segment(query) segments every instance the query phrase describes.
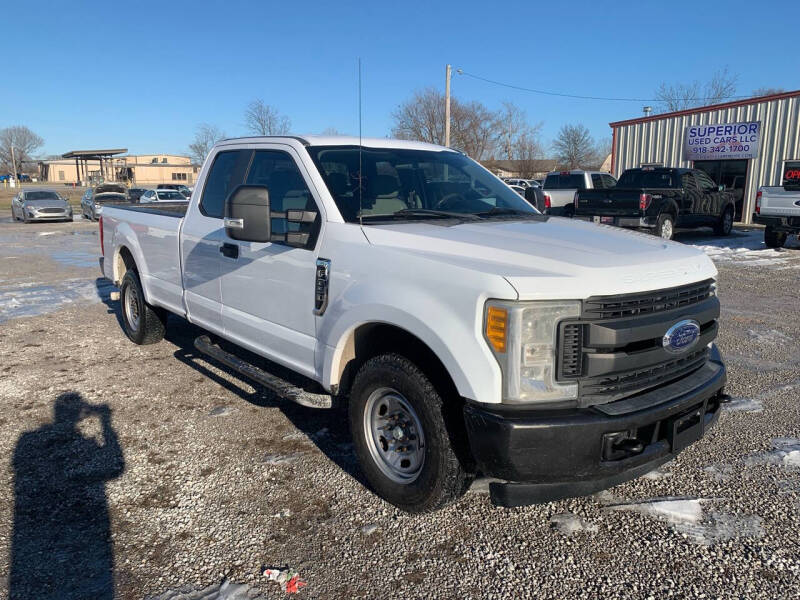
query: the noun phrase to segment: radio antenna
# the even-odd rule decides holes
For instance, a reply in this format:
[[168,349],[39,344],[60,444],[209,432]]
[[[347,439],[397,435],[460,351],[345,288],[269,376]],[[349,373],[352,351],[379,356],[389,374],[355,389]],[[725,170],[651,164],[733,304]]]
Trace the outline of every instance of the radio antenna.
[[358,176],[359,198],[359,223],[363,228],[363,222],[362,215],[363,205],[362,201],[363,191],[362,160],[362,93],[361,70],[361,58],[358,56],[358,117],[359,139],[359,167]]

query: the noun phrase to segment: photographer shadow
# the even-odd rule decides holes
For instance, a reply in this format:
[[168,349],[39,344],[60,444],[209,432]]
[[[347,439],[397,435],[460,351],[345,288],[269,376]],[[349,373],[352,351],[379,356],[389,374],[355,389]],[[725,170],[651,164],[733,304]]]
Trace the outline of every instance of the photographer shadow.
[[[104,600],[114,598],[114,561],[109,512],[105,489],[106,482],[120,476],[125,469],[123,453],[111,422],[111,413],[108,405],[90,405],[78,393],[70,392],[58,396],[54,403],[54,421],[35,430],[22,434],[17,442],[13,459],[15,501],[10,563],[9,600],[36,599],[68,600],[88,598]],[[102,443],[83,435],[77,425],[91,415],[99,418],[102,430]]]

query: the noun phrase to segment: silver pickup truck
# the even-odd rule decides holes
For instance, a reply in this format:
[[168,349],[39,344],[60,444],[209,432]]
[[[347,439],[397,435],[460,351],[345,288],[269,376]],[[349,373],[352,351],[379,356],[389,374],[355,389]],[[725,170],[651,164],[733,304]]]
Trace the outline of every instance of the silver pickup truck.
[[548,173],[544,182],[543,189],[544,213],[559,216],[573,217],[574,212],[574,197],[576,192],[589,189],[602,189],[616,187],[616,179],[608,173],[592,171],[572,170],[570,171],[556,171]]
[[783,247],[788,235],[800,233],[800,160],[784,161],[781,186],[761,186],[757,192],[755,212],[753,216],[753,222],[765,225],[765,244],[771,248]]

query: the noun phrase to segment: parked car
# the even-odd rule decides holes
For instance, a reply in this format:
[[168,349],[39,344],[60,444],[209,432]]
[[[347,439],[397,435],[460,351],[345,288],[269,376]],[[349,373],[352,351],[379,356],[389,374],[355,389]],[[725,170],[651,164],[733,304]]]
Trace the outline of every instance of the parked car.
[[145,188],[129,188],[127,192],[128,200],[133,203],[138,203],[140,198],[143,193],[148,190]]
[[[489,491],[494,503],[512,506],[592,493],[638,476],[662,464],[709,431],[719,417],[726,371],[715,345],[720,307],[715,291],[716,268],[702,250],[581,222],[544,216],[470,158],[449,148],[411,141],[306,136],[221,141],[211,150],[198,177],[198,191],[187,204],[159,211],[143,205],[108,205],[102,217],[102,274],[120,286],[121,325],[134,344],[152,344],[163,339],[170,311],[228,342],[222,347],[206,334],[194,340],[200,352],[274,391],[280,398],[314,408],[331,407],[334,398],[347,403],[354,448],[366,480],[382,498],[409,512],[436,510],[462,494],[477,471],[496,479]],[[294,375],[280,377],[242,348],[280,364]]]
[[177,190],[171,189],[158,189],[156,190],[146,190],[140,198],[139,202],[143,204],[155,202],[185,202],[189,199],[184,194]]
[[575,192],[590,189],[604,189],[613,188],[617,183],[614,177],[607,173],[594,171],[573,170],[569,171],[556,171],[548,173],[545,179],[543,187],[544,193],[545,213],[550,215],[572,217],[574,210],[574,198]]
[[183,194],[186,198],[190,197],[192,192],[186,185],[182,184],[177,184],[163,183],[157,185],[157,190],[174,190],[178,191]]
[[771,248],[778,248],[783,246],[789,234],[800,234],[800,161],[784,161],[781,186],[763,186],[758,189],[753,222],[765,225],[765,244]]
[[73,210],[67,199],[54,190],[33,188],[27,188],[14,195],[11,204],[11,212],[14,220],[20,220],[25,222],[62,220],[73,221]]
[[504,178],[504,180],[508,185],[522,187],[523,189],[529,187],[531,184],[529,180],[518,178]]
[[129,203],[126,185],[110,183],[104,183],[86,191],[83,196],[81,202],[81,209],[83,217],[90,220],[97,220],[102,213],[104,205],[111,203]]
[[704,171],[696,169],[652,167],[625,170],[614,188],[577,191],[574,195],[574,214],[601,223],[623,227],[648,228],[656,235],[665,239],[672,239],[676,227],[713,227],[717,235],[729,235],[733,226],[735,210],[735,195],[714,182]]

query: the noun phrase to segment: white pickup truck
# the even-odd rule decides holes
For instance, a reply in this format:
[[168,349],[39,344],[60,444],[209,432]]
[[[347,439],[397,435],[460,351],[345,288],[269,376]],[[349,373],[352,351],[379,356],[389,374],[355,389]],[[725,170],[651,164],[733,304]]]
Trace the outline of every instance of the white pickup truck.
[[765,225],[765,244],[771,248],[778,248],[783,246],[789,234],[800,234],[800,160],[783,162],[782,186],[762,186],[757,191],[755,211],[753,218],[753,222]]
[[543,183],[544,209],[545,214],[572,217],[574,213],[574,200],[576,192],[594,189],[608,189],[616,186],[616,179],[608,173],[593,171],[576,170],[566,171],[555,171],[548,173]]
[[[592,493],[638,476],[667,461],[703,434],[718,418],[727,373],[715,345],[719,313],[714,266],[703,252],[686,246],[614,228],[544,216],[478,163],[451,149],[409,141],[328,137],[261,137],[220,141],[207,156],[189,205],[108,206],[101,222],[102,273],[120,286],[122,325],[135,344],[155,343],[164,337],[167,311],[181,316],[210,333],[198,337],[194,345],[212,358],[299,404],[322,408],[346,401],[354,447],[367,481],[380,496],[407,511],[435,510],[463,493],[477,473],[493,478],[489,491],[494,504],[512,506]],[[297,373],[293,384],[272,374],[256,359],[244,361],[240,347]]]

